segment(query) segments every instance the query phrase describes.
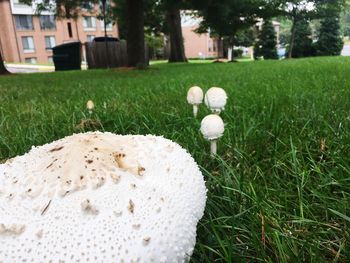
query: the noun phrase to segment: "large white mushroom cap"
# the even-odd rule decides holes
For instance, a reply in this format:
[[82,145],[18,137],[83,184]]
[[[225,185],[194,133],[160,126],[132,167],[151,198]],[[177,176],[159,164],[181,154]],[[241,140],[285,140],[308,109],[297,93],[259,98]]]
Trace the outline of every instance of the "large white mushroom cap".
[[196,226],[204,211],[206,196],[206,190],[202,174],[192,157],[176,143],[161,137],[149,136],[125,136],[99,132],[73,135],[40,147],[33,147],[29,153],[15,158],[0,165],[0,262],[166,262],[180,262],[187,261],[193,250],[196,238]]
[[202,103],[204,95],[203,96],[203,92],[201,88],[197,86],[192,86],[188,91],[187,95],[187,99],[188,103],[194,105],[198,105]]
[[219,138],[223,135],[224,131],[224,123],[220,116],[213,114],[209,114],[211,115],[208,115],[204,118],[203,119],[201,123],[201,129],[200,127],[201,133],[202,133],[204,138],[208,140],[214,140]]
[[217,87],[212,87],[206,92],[204,100],[207,107],[208,107],[213,111],[219,111],[224,110],[227,100],[227,95],[224,89]]

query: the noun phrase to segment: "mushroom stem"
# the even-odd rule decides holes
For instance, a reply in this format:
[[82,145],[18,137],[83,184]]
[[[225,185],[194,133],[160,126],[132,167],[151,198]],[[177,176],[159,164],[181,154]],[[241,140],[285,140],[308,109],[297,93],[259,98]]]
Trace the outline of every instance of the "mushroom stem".
[[91,115],[93,111],[91,110],[88,111],[90,115]]
[[194,117],[197,117],[198,111],[198,105],[194,104],[193,107],[193,111]]
[[210,141],[211,147],[211,157],[214,157],[217,153],[217,140],[212,140]]

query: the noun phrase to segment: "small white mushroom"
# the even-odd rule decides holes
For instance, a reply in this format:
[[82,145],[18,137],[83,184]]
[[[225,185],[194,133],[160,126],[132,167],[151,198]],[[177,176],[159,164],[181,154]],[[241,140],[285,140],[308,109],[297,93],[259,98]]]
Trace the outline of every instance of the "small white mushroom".
[[192,105],[193,105],[193,111],[194,117],[196,117],[198,113],[198,106],[202,103],[203,99],[203,92],[201,88],[197,86],[193,86],[188,90],[187,97],[187,102]]
[[94,108],[94,104],[92,100],[88,100],[87,104],[86,105],[87,109],[89,112],[89,114],[92,114]]
[[202,134],[204,138],[210,141],[211,145],[211,155],[212,157],[216,155],[217,151],[217,139],[221,137],[223,135],[224,131],[224,123],[220,116],[213,114],[207,116],[202,120],[200,129]]
[[217,87],[212,87],[206,92],[204,100],[206,105],[212,112],[216,114],[220,114],[221,111],[224,110],[227,100],[227,95],[224,89]]

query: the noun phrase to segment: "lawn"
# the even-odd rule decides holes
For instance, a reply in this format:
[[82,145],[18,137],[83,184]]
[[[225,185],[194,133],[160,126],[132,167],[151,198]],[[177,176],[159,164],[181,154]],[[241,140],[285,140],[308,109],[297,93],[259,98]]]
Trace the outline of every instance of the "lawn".
[[[129,70],[104,70],[56,73],[46,73],[0,77],[0,161],[26,152],[34,145],[40,145],[80,131],[96,128],[120,134],[151,134],[162,135],[179,143],[192,154],[200,166],[207,182],[208,198],[205,214],[198,227],[197,245],[192,260],[198,262],[350,262],[350,62],[350,58],[315,58],[303,60],[267,61],[247,63],[157,64],[145,71]],[[200,109],[198,119],[192,118],[192,109],[186,102],[186,90],[193,85],[198,85],[205,89],[215,85],[227,90],[229,98],[228,104],[222,116],[226,124],[225,136],[218,143],[219,158],[212,160],[209,154],[209,143],[204,140],[199,132],[200,120],[209,112],[203,105]],[[95,101],[96,110],[92,117],[101,125],[79,125],[88,114],[85,108],[87,99]]]

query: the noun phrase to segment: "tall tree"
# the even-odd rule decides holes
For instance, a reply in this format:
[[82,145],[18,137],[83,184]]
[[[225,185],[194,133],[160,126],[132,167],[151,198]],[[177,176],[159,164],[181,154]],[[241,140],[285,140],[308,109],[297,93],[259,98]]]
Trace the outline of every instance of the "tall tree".
[[255,58],[259,57],[263,57],[265,59],[278,59],[277,48],[277,39],[275,29],[271,21],[269,20],[265,20],[262,26],[262,28],[259,34],[258,40],[256,44],[256,48],[254,50],[254,56]]
[[127,47],[128,61],[128,65],[133,67],[138,66],[146,66],[145,56],[146,58],[145,48],[144,25],[144,0],[126,0],[126,10],[127,32]]
[[282,11],[292,22],[291,32],[290,37],[288,51],[288,58],[296,57],[293,54],[295,46],[296,41],[297,25],[303,25],[305,21],[313,18],[316,14],[316,4],[318,0],[285,0],[281,2],[280,7]]
[[321,21],[321,25],[317,44],[317,53],[318,55],[327,56],[333,56],[340,55],[341,52],[343,48],[343,41],[341,36],[340,29],[339,16],[328,16]]
[[[312,34],[311,29],[309,23],[306,19],[302,19],[297,21],[294,26],[294,43],[293,47],[290,45],[288,50],[288,54],[291,54],[292,58],[308,57],[311,56],[315,55],[315,51],[313,45]],[[293,48],[293,53],[290,52],[289,48]]]
[[[233,48],[236,44],[235,40],[238,33],[241,31],[251,27],[261,18],[266,18],[276,14],[274,11],[276,10],[274,1],[254,0],[223,0],[219,1],[209,0],[204,2],[198,13],[199,16],[203,18],[200,26],[197,32],[205,32],[210,28],[212,33],[219,37],[223,37],[228,40],[229,46]],[[230,60],[234,61],[234,56],[232,56]]]
[[168,31],[170,38],[170,49],[169,62],[187,62],[187,59],[185,55],[185,51],[182,31],[181,20],[181,16],[179,7],[174,4],[175,5],[170,5],[167,7],[166,14],[166,19]]

